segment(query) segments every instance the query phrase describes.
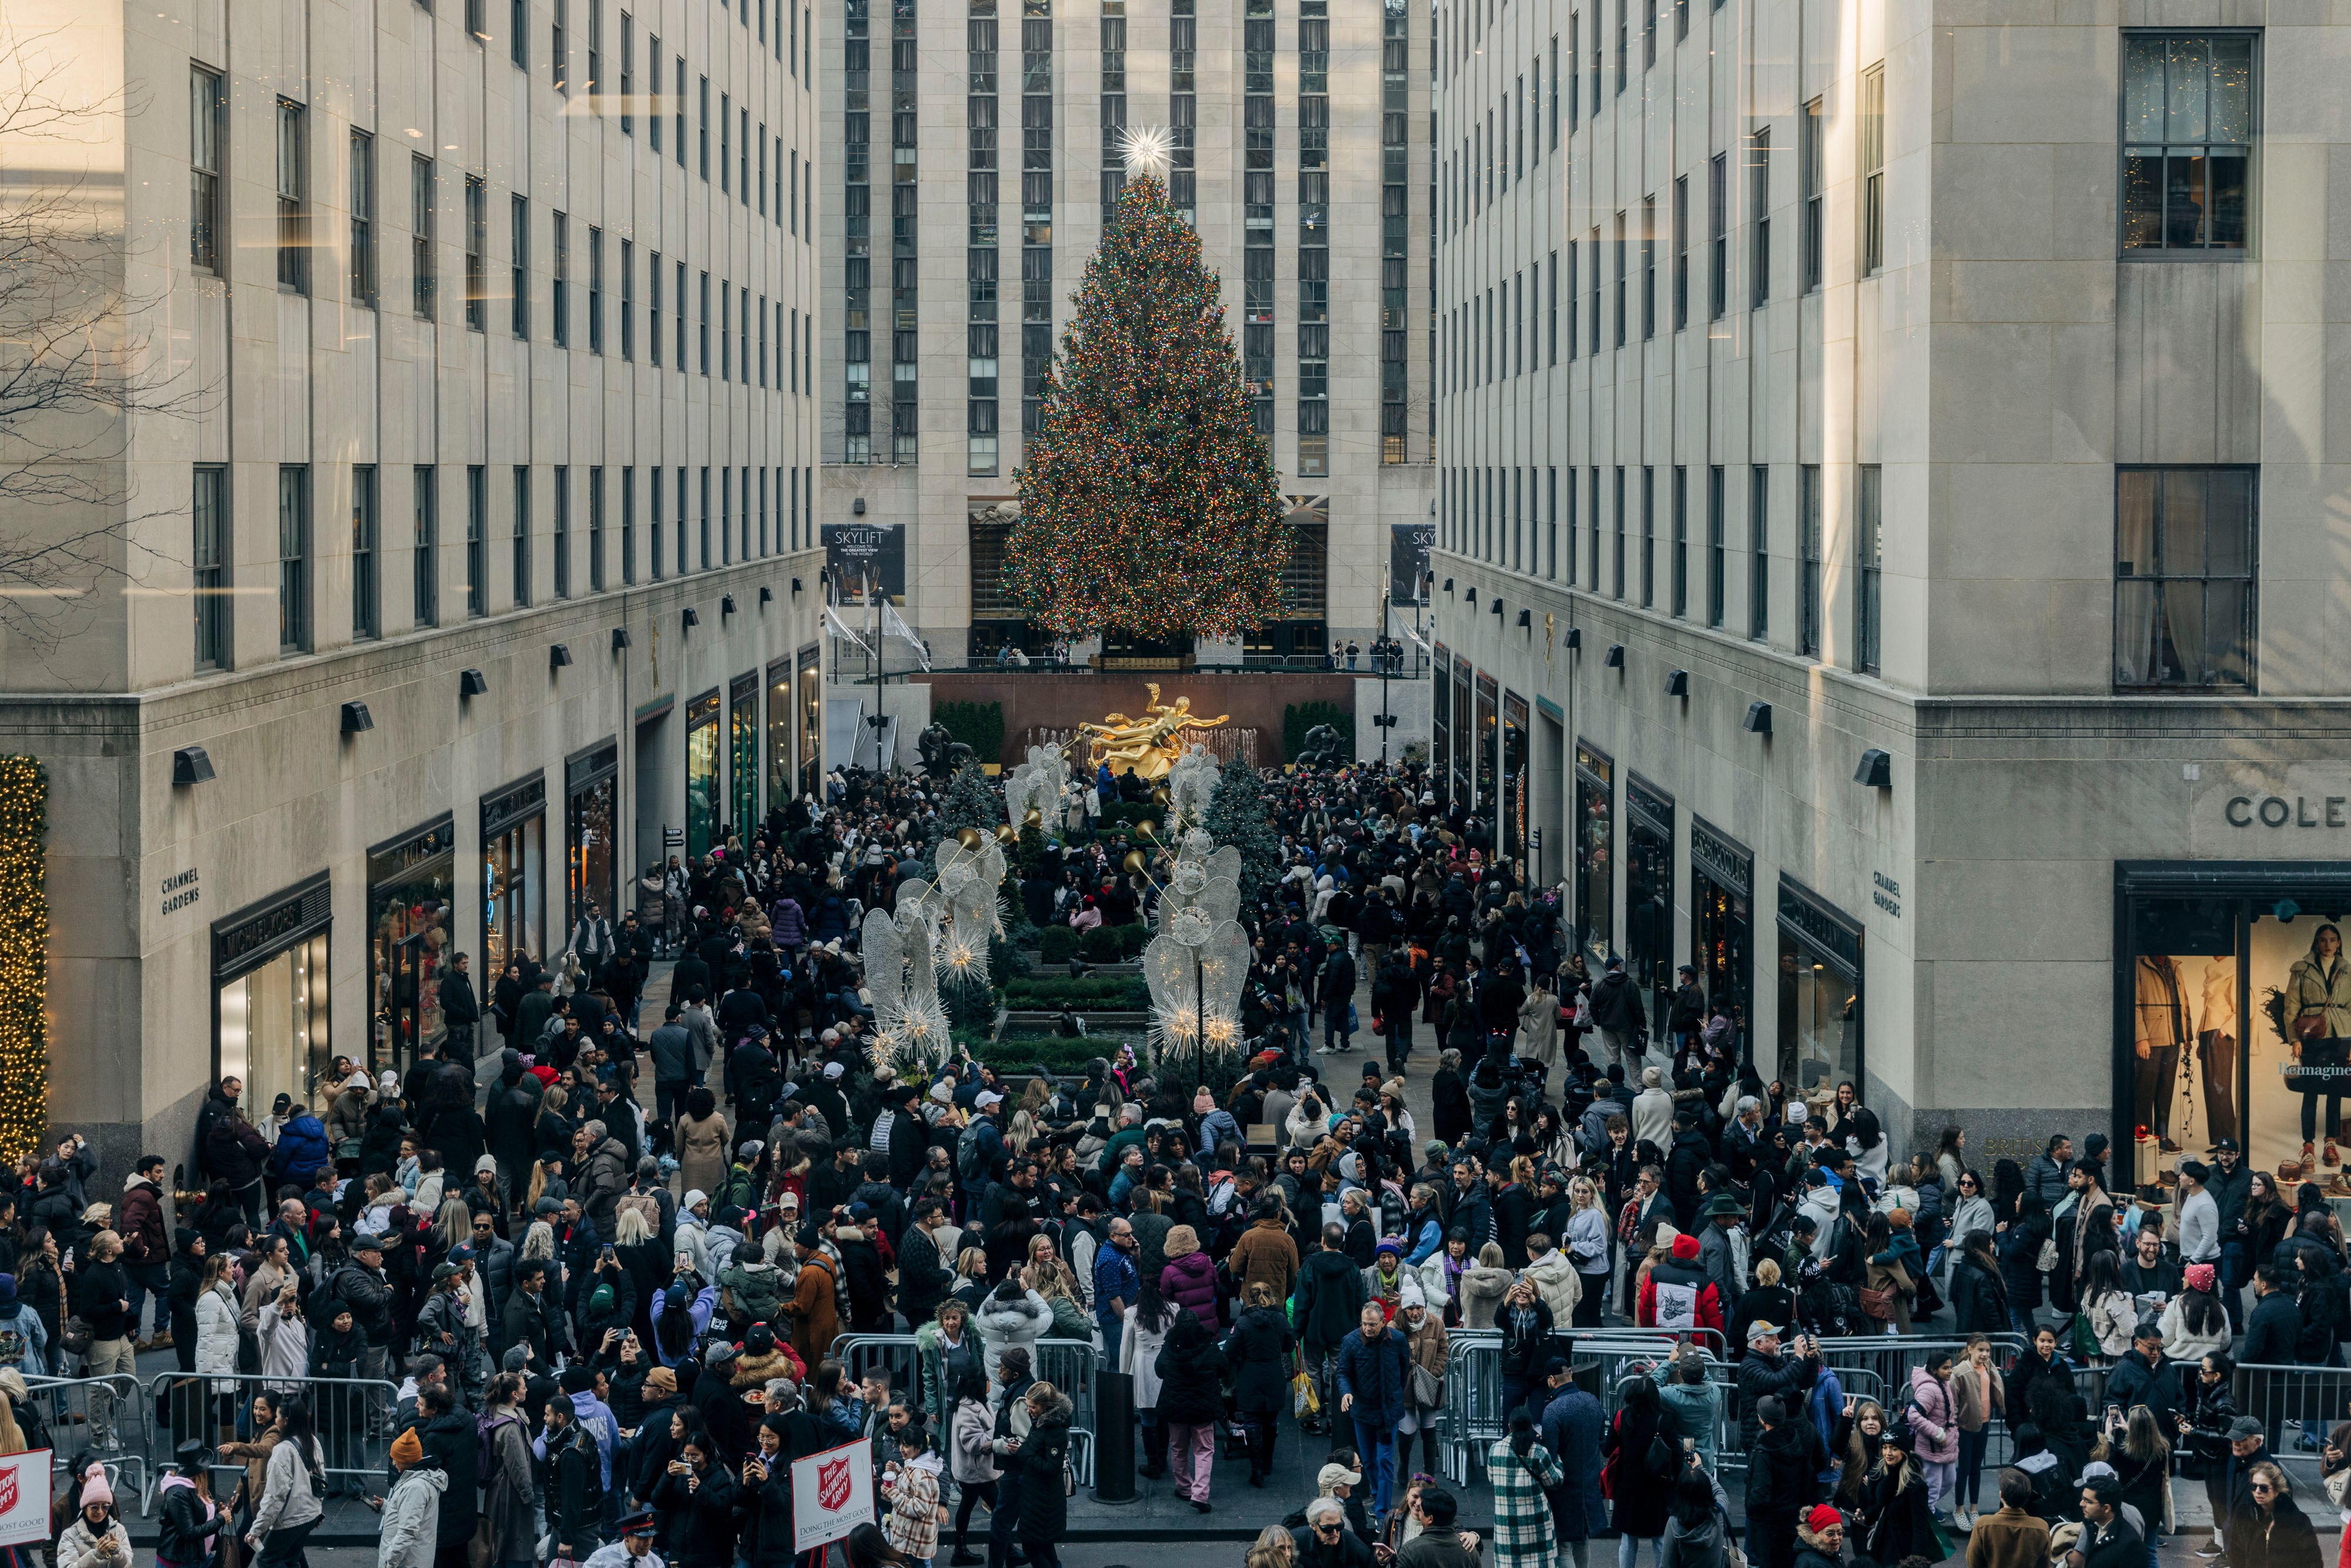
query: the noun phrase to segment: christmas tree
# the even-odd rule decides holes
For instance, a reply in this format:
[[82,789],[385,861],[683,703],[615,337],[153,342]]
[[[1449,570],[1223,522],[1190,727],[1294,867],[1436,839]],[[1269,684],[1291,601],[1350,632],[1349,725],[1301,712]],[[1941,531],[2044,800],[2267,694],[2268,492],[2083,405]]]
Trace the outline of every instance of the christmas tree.
[[1006,581],[1016,601],[1058,635],[1079,637],[1113,628],[1141,638],[1226,637],[1278,617],[1289,544],[1280,483],[1266,440],[1256,432],[1251,398],[1222,315],[1217,276],[1202,266],[1199,237],[1169,206],[1165,186],[1168,138],[1163,131],[1128,137],[1128,183],[1076,297],[1075,312],[1045,379],[1040,423],[1017,472],[1022,514],[1007,544]]
[[1257,895],[1261,888],[1281,875],[1280,841],[1269,822],[1256,768],[1237,754],[1225,761],[1201,824],[1217,844],[1238,847],[1243,859],[1238,877],[1244,920],[1253,917]]

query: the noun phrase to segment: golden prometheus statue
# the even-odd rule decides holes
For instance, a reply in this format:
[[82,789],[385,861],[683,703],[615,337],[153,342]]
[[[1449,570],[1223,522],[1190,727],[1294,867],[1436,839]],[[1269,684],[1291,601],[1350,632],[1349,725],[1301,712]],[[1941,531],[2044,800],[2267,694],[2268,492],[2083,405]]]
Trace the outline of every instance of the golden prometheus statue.
[[1189,696],[1178,696],[1172,706],[1159,703],[1161,685],[1146,682],[1150,699],[1141,718],[1130,720],[1123,713],[1111,713],[1103,724],[1081,723],[1078,729],[1089,745],[1089,767],[1108,764],[1113,776],[1131,768],[1141,779],[1164,779],[1186,749],[1184,732],[1225,725],[1230,716],[1203,718],[1189,712]]

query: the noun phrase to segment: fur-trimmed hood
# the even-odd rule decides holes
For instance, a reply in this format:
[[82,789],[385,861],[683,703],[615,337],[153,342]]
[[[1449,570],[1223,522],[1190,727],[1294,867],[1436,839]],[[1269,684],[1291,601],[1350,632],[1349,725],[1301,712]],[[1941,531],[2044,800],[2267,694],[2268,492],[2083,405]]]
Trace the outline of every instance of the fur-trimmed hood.
[[780,1345],[762,1356],[745,1352],[732,1359],[729,1384],[737,1390],[761,1387],[778,1377],[797,1380],[795,1365]]

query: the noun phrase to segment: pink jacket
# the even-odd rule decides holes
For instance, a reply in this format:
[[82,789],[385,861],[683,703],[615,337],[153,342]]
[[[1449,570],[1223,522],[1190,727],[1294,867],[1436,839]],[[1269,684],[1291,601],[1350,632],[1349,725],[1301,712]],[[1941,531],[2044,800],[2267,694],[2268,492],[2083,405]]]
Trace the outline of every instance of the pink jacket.
[[1917,1458],[1923,1463],[1955,1463],[1959,1451],[1959,1429],[1954,1404],[1948,1385],[1937,1379],[1922,1365],[1912,1368],[1910,1385],[1913,1402],[1910,1423],[1915,1440]]
[[1161,1290],[1172,1302],[1189,1311],[1202,1323],[1214,1332],[1221,1329],[1212,1261],[1205,1250],[1196,1250],[1168,1262],[1162,1270]]

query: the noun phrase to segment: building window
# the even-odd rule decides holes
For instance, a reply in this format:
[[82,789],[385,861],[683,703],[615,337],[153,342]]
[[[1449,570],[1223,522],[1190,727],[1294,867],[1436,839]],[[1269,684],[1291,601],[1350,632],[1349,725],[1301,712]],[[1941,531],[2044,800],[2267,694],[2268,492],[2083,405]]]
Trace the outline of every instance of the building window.
[[550,335],[555,347],[569,347],[569,256],[567,214],[555,211],[551,215],[551,261]]
[[515,465],[512,470],[512,528],[510,540],[513,605],[525,608],[530,601],[530,476],[528,465]]
[[712,564],[712,497],[711,467],[703,465],[698,470],[700,507],[698,514],[699,569],[708,570]]
[[633,361],[635,340],[633,241],[622,240],[619,249],[620,287],[619,333],[621,358],[625,361]]
[[1614,214],[1614,345],[1621,349],[1627,341],[1627,289],[1628,256],[1627,214],[1620,210]]
[[[1330,99],[1327,94],[1329,44],[1328,0],[1300,0],[1299,197],[1299,287],[1297,428],[1297,473],[1302,476],[1326,476],[1330,472],[1329,361],[1330,357]],[[1272,31],[1270,22],[1249,24]]]
[[412,468],[413,501],[413,620],[417,628],[430,627],[438,624],[437,492],[437,469],[430,465]]
[[664,579],[666,569],[664,549],[664,486],[662,471],[657,465],[649,471],[648,497],[648,559],[651,580],[657,582]]
[[1801,465],[1800,560],[1798,653],[1816,658],[1821,653],[1822,563],[1823,520],[1823,470],[1817,464]]
[[352,472],[351,521],[352,594],[352,640],[371,640],[381,634],[380,569],[377,468],[373,465],[356,465]]
[[682,169],[686,167],[687,70],[684,57],[674,57],[674,75],[675,89],[673,99],[673,151],[676,165]]
[[218,272],[222,241],[220,186],[226,138],[226,107],[222,74],[200,66],[191,68],[191,210],[190,262],[197,269]]
[[673,312],[674,329],[674,364],[680,374],[688,373],[686,294],[687,267],[684,262],[680,261],[674,264],[674,276],[675,308]]
[[228,504],[228,468],[207,465],[194,467],[192,511],[193,531],[194,664],[198,670],[226,667],[230,661],[227,562],[229,558],[230,517]]
[[588,349],[591,354],[601,354],[603,350],[603,308],[604,295],[603,234],[601,229],[591,226],[589,232],[589,287],[587,304]]
[[466,328],[475,331],[486,329],[486,193],[485,182],[478,176],[467,175],[465,182],[465,317]]
[[699,272],[697,336],[699,374],[706,379],[711,373],[711,275],[705,270]]
[[486,469],[481,465],[468,465],[466,472],[465,565],[468,617],[479,617],[486,613],[487,592],[486,566]]
[[1688,260],[1689,240],[1688,206],[1688,176],[1677,177],[1674,183],[1672,214],[1674,255],[1673,259],[1672,293],[1673,327],[1677,332],[1687,325],[1688,311]]
[[1708,470],[1707,519],[1707,625],[1719,630],[1725,622],[1727,564],[1725,499],[1725,467],[1712,465]]
[[1864,464],[1858,467],[1856,534],[1855,668],[1865,674],[1879,673],[1882,619],[1882,466]]
[[619,486],[622,580],[624,586],[634,585],[637,580],[636,566],[635,512],[636,484],[634,466],[623,466],[620,471]]
[[1883,268],[1885,254],[1885,78],[1883,63],[1862,72],[1858,124],[1860,159],[1863,276],[1874,275]]
[[696,153],[698,176],[703,183],[708,183],[710,176],[710,81],[705,74],[697,78],[698,87],[696,127]]
[[373,229],[376,206],[373,135],[354,129],[350,134],[349,287],[352,303],[371,308],[376,302],[377,273]]
[[435,264],[435,176],[433,160],[413,156],[411,165],[412,282],[412,310],[420,319],[432,320],[436,315],[437,271]]
[[553,89],[559,95],[568,92],[568,0],[552,0],[550,61],[550,74]]
[[1749,637],[1759,642],[1769,639],[1769,552],[1768,467],[1762,464],[1750,466],[1750,525],[1749,603],[1750,614]]
[[309,284],[308,262],[307,111],[302,105],[280,98],[276,113],[277,239],[277,280],[281,289],[308,294]]
[[634,82],[634,49],[633,19],[630,13],[624,11],[620,14],[621,52],[619,79],[620,109],[619,122],[623,136],[633,136],[634,120],[632,102]]
[[568,599],[571,594],[571,557],[569,526],[570,516],[569,466],[558,465],[552,469],[552,494],[551,546],[553,575],[553,594],[556,599]]
[[311,543],[309,469],[304,465],[281,465],[278,475],[278,531],[280,647],[282,653],[308,652],[311,643],[310,598],[311,585]]
[[1750,204],[1753,246],[1751,261],[1752,287],[1750,308],[1761,308],[1771,297],[1770,130],[1765,128],[1753,132],[1749,147]]
[[2255,39],[2251,33],[2184,34],[2158,33],[2125,35],[2123,125],[2123,248],[2126,253],[2242,253],[2245,247],[2248,176],[2256,128]]
[[[1382,131],[1382,251],[1381,460],[1385,465],[1406,461],[1407,402],[1407,346],[1406,308],[1409,216],[1408,153],[1410,43],[1406,0],[1384,0]],[[1555,277],[1552,340],[1556,346]]]
[[2116,686],[2249,692],[2252,689],[2257,528],[2256,470],[2250,468],[2129,467],[2117,470],[2116,586]]
[[509,0],[509,52],[511,63],[518,68],[527,68],[528,53],[527,39],[528,15],[528,0]]
[[1656,205],[1655,196],[1644,198],[1641,212],[1641,318],[1643,340],[1654,339],[1656,326]]
[[517,194],[510,197],[510,325],[512,335],[517,339],[528,339],[529,330],[528,308],[528,204],[525,197]]
[[1670,611],[1675,619],[1686,618],[1687,613],[1687,559],[1688,544],[1687,508],[1687,466],[1675,466],[1671,472]]
[[1654,607],[1655,528],[1655,467],[1645,465],[1640,472],[1640,603],[1646,609]]
[[1822,287],[1823,277],[1823,226],[1824,195],[1823,175],[1824,125],[1823,99],[1815,98],[1803,105],[1800,120],[1801,247],[1800,270],[1802,291],[1810,292]]
[[1612,471],[1612,597],[1621,601],[1625,598],[1627,525],[1626,468],[1617,465]]
[[1559,252],[1554,250],[1551,253],[1547,281],[1546,311],[1547,365],[1555,367],[1558,361],[1560,317]]
[[731,192],[734,187],[732,172],[734,138],[732,130],[733,119],[731,95],[722,90],[719,96],[719,110],[718,114],[719,138],[718,162],[719,182],[722,193]]
[[659,369],[663,362],[663,275],[661,252],[650,252],[648,270],[647,337],[649,364]]
[[1717,153],[1708,162],[1709,285],[1709,319],[1720,320],[1726,313],[1728,292],[1728,221],[1727,154]]

